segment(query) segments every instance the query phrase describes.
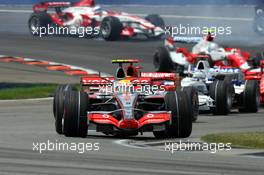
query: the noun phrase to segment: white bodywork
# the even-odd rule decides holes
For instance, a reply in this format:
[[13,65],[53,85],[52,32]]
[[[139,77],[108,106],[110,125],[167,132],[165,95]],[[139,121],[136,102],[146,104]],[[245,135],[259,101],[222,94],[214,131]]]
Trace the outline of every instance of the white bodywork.
[[[227,56],[230,55],[239,54],[235,48],[230,51],[226,51],[224,48],[220,47],[219,46],[217,43],[211,41],[207,41],[205,38],[199,37],[175,37],[172,39],[176,42],[189,43],[193,43],[197,44],[192,48],[192,53],[194,54],[198,54],[203,53],[211,56],[212,61],[224,61],[222,62],[226,65],[228,65],[228,63],[226,63],[227,59]],[[179,58],[178,53],[175,52],[175,45],[174,47],[173,45],[174,49],[172,49],[172,46],[168,46],[169,45],[165,43],[165,46],[167,46],[171,49],[170,54],[172,62],[182,65],[183,62],[179,60],[183,59],[185,58],[177,59]],[[246,70],[250,68],[251,67],[247,64],[249,63],[246,63],[240,67],[242,70]],[[190,64],[190,63],[186,61],[185,64]]]
[[142,32],[142,28],[155,36],[159,36],[163,34],[164,34],[164,30],[160,27],[154,25],[148,21],[143,18],[138,17],[127,13],[121,12],[117,12],[104,10],[99,6],[96,6],[92,7],[70,7],[63,10],[63,13],[69,13],[73,15],[73,19],[70,20],[64,23],[65,26],[72,26],[76,27],[80,26],[83,21],[83,19],[82,15],[86,15],[95,20],[101,22],[104,18],[108,16],[112,16],[117,17],[124,26],[129,23],[129,26],[134,28],[134,32],[137,33],[145,33],[143,32]]
[[[208,85],[212,83],[213,83],[214,77],[215,76],[221,74],[227,74],[225,75],[232,74],[236,74],[240,73],[240,69],[230,69],[210,68],[207,61],[199,61],[196,68],[194,70],[187,72],[192,76],[184,78],[181,82],[181,87],[186,87],[190,86],[195,87],[195,88],[198,92],[199,106],[199,110],[204,111],[210,110],[211,107],[214,107],[214,99],[211,98],[208,93]],[[240,84],[242,85],[234,85],[235,93],[236,94],[240,94],[244,92],[245,88],[245,84]],[[198,69],[199,64],[203,64],[203,69]]]

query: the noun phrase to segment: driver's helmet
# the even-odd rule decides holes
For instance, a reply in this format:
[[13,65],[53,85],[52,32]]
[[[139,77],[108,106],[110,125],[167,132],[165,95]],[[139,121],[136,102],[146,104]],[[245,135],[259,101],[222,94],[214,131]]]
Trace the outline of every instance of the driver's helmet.
[[210,52],[218,49],[218,45],[215,43],[212,42],[208,44],[208,52]]
[[103,10],[102,10],[101,6],[98,5],[93,8],[94,13],[98,13],[101,14]]
[[134,91],[132,83],[128,80],[118,80],[120,81],[116,81],[114,84],[114,92],[119,93],[126,94],[133,93]]

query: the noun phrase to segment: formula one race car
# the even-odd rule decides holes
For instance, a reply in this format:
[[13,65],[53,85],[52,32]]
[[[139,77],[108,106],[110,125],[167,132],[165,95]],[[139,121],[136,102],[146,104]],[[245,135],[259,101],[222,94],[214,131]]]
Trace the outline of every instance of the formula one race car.
[[[206,60],[211,68],[215,66],[220,67],[224,67],[239,68],[244,74],[246,80],[257,80],[260,82],[261,98],[262,103],[264,103],[264,91],[262,85],[264,82],[264,76],[263,72],[264,66],[264,54],[259,52],[256,56],[252,58],[249,53],[242,50],[238,48],[225,48],[219,47],[217,43],[213,42],[214,38],[213,38],[210,33],[204,38],[198,37],[181,37],[169,38],[165,40],[165,46],[158,48],[154,55],[154,64],[156,71],[161,72],[175,72],[185,76],[184,73],[188,68],[189,64],[190,65],[196,66],[198,62],[202,60]],[[175,42],[192,43],[196,43],[192,49],[192,52],[188,52],[186,48],[179,48],[175,47]]]
[[[172,68],[177,70],[177,68],[180,70],[187,67],[190,65],[194,65],[201,60],[207,60],[210,66],[210,67],[219,66],[230,66],[234,67],[239,68],[243,71],[252,68],[248,63],[250,59],[250,53],[249,53],[238,48],[225,48],[221,47],[213,41],[215,37],[212,37],[210,33],[205,37],[173,37],[175,38],[170,37],[165,40],[165,46],[160,48],[155,52],[154,59],[154,64],[157,71],[165,71]],[[190,52],[185,48],[179,48],[175,46],[175,42],[190,43],[195,44]],[[252,62],[256,64],[260,65],[260,60],[264,60],[262,54],[258,54],[256,58]],[[163,64],[163,62],[167,62],[167,64]]]
[[181,80],[181,87],[186,87],[192,86],[197,89],[199,98],[199,111],[207,111],[211,110],[213,114],[218,115],[228,115],[232,107],[237,108],[242,112],[257,112],[259,108],[259,100],[260,96],[259,91],[259,83],[255,80],[244,80],[244,75],[239,69],[229,68],[219,68],[221,67],[210,68],[210,67],[207,61],[199,61],[196,67],[192,70],[188,71],[189,76]]
[[[82,35],[83,31],[87,36],[102,36],[105,40],[110,41],[117,40],[121,37],[127,38],[132,37],[138,35],[143,35],[149,38],[158,38],[164,35],[163,27],[165,26],[164,21],[159,15],[152,14],[144,18],[141,18],[137,16],[121,12],[117,12],[103,9],[99,6],[95,4],[94,0],[81,0],[77,3],[63,2],[45,2],[38,4],[33,7],[33,13],[30,18],[28,23],[30,31],[32,35],[40,36],[40,34],[71,34]],[[56,9],[52,11],[50,9]]]
[[253,26],[254,30],[257,34],[264,35],[264,5],[260,6],[256,6],[255,9],[255,15],[254,24]]
[[[59,86],[55,94],[53,107],[55,119],[56,131],[60,134],[73,137],[85,137],[91,124],[96,124],[96,130],[107,135],[112,135],[133,136],[145,132],[153,132],[154,136],[158,138],[163,138],[167,137],[176,138],[182,138],[189,137],[192,131],[192,126],[193,114],[191,101],[186,92],[178,89],[176,91],[176,85],[179,78],[173,73],[139,73],[139,68],[133,65],[139,60],[113,60],[113,63],[119,64],[115,77],[87,76],[81,78],[81,91],[75,90],[68,85]],[[124,70],[123,64],[129,64]]]

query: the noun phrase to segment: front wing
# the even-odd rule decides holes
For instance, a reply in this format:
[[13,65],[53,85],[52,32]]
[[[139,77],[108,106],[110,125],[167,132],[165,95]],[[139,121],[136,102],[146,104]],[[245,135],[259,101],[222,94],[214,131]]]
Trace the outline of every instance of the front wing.
[[129,129],[136,130],[148,125],[154,125],[168,123],[166,122],[171,123],[171,113],[166,111],[162,111],[156,112],[150,112],[145,115],[138,120],[132,119],[121,119],[119,122],[111,113],[105,112],[88,112],[87,116],[88,120],[88,124],[92,123],[96,124],[111,125],[119,129]]

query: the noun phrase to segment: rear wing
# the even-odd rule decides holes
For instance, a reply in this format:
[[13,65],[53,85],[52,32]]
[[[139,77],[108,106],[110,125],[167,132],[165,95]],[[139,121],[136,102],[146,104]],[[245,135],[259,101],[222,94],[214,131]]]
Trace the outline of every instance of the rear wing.
[[185,43],[192,44],[196,44],[205,39],[202,37],[186,37],[176,36],[178,37],[174,37],[173,40],[174,42]]
[[142,62],[141,60],[137,59],[115,59],[117,60],[112,60],[112,64],[132,64]]
[[213,41],[215,37],[212,34],[212,32],[216,32],[214,31],[209,30],[206,32],[208,32],[206,36],[200,37],[194,37],[182,36],[168,37],[165,41],[165,46],[168,45],[170,49],[174,42],[180,43],[195,44],[196,44],[204,40],[205,41]]
[[169,36],[171,37],[166,38],[164,42],[164,46],[170,49],[170,50],[174,50],[176,48],[175,43],[181,43],[192,44],[196,44],[203,40],[205,40],[201,37],[180,37],[182,36],[173,37]]
[[44,12],[48,11],[49,8],[52,8],[59,9],[63,7],[68,7],[72,6],[72,2],[42,2],[33,6],[33,10],[35,13]]

